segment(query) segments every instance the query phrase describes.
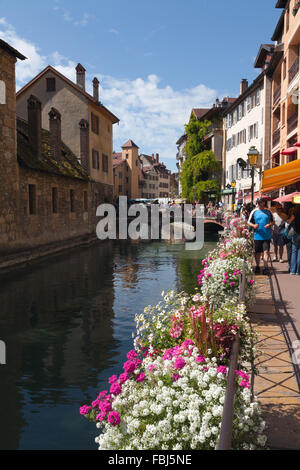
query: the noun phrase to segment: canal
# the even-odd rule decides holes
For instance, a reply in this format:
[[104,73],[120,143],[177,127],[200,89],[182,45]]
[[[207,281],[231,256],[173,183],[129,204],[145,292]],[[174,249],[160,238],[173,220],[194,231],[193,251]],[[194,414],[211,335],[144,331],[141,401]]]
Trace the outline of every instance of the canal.
[[161,298],[161,290],[179,289],[191,293],[196,286],[202,258],[216,245],[217,237],[211,234],[202,251],[186,251],[183,244],[161,242],[107,241],[39,262],[33,266],[1,280],[0,289],[0,339],[6,343],[6,365],[0,365],[0,449],[97,449],[94,439],[98,432],[95,426],[79,415],[79,407],[94,400],[101,389],[107,388],[107,380],[110,375],[122,372],[121,367],[127,351],[132,348],[132,333],[134,329],[134,315],[143,311],[145,306],[157,303]]

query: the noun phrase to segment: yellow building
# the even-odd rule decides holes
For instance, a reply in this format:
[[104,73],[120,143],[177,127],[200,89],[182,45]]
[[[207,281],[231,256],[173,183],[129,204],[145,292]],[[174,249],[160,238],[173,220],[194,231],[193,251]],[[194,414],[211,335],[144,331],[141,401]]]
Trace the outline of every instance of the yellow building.
[[114,196],[117,197],[121,195],[126,195],[130,199],[137,199],[142,197],[142,191],[143,179],[140,159],[138,153],[138,147],[130,138],[122,147],[122,153],[113,153],[114,182]]

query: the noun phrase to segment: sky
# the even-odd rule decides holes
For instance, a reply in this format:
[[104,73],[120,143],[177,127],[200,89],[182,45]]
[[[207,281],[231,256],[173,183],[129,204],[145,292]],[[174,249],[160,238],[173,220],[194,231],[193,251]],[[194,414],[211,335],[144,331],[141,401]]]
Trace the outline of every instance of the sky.
[[120,119],[120,123],[114,126],[114,151],[121,151],[121,145],[131,138],[139,147],[140,153],[158,153],[169,169],[176,171],[177,140],[184,132],[184,126],[188,121],[192,108],[210,108],[217,98],[221,99],[226,96],[238,97],[241,78],[247,78],[250,84],[261,71],[252,67],[261,43],[272,43],[271,38],[282,10],[275,8],[275,0],[166,0],[46,0],[0,0],[0,37],[26,56],[27,60],[18,62],[16,68],[17,90],[23,86],[49,64],[75,82],[75,67],[79,61],[86,69],[86,90],[92,94],[92,79],[96,76],[100,82],[100,101]]

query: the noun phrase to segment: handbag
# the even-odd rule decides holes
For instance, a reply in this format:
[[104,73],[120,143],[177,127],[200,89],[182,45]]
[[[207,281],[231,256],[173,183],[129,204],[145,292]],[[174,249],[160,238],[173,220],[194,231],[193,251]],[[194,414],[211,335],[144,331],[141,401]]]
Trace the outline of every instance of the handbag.
[[280,230],[280,234],[284,243],[287,244],[292,241],[292,239],[295,234],[294,222],[290,223],[292,224],[286,224],[284,229],[281,232]]

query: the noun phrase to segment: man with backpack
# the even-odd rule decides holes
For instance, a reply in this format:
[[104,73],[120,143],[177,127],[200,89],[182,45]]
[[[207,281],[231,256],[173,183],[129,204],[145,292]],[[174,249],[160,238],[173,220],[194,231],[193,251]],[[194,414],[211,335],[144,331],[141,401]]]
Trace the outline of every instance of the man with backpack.
[[257,206],[251,213],[248,220],[248,225],[254,229],[255,258],[256,264],[255,273],[258,274],[260,273],[260,260],[263,252],[263,259],[264,263],[263,274],[268,276],[269,272],[268,263],[270,255],[270,245],[272,237],[272,232],[271,228],[275,222],[272,213],[266,208],[266,204],[264,199],[260,198],[256,202]]

